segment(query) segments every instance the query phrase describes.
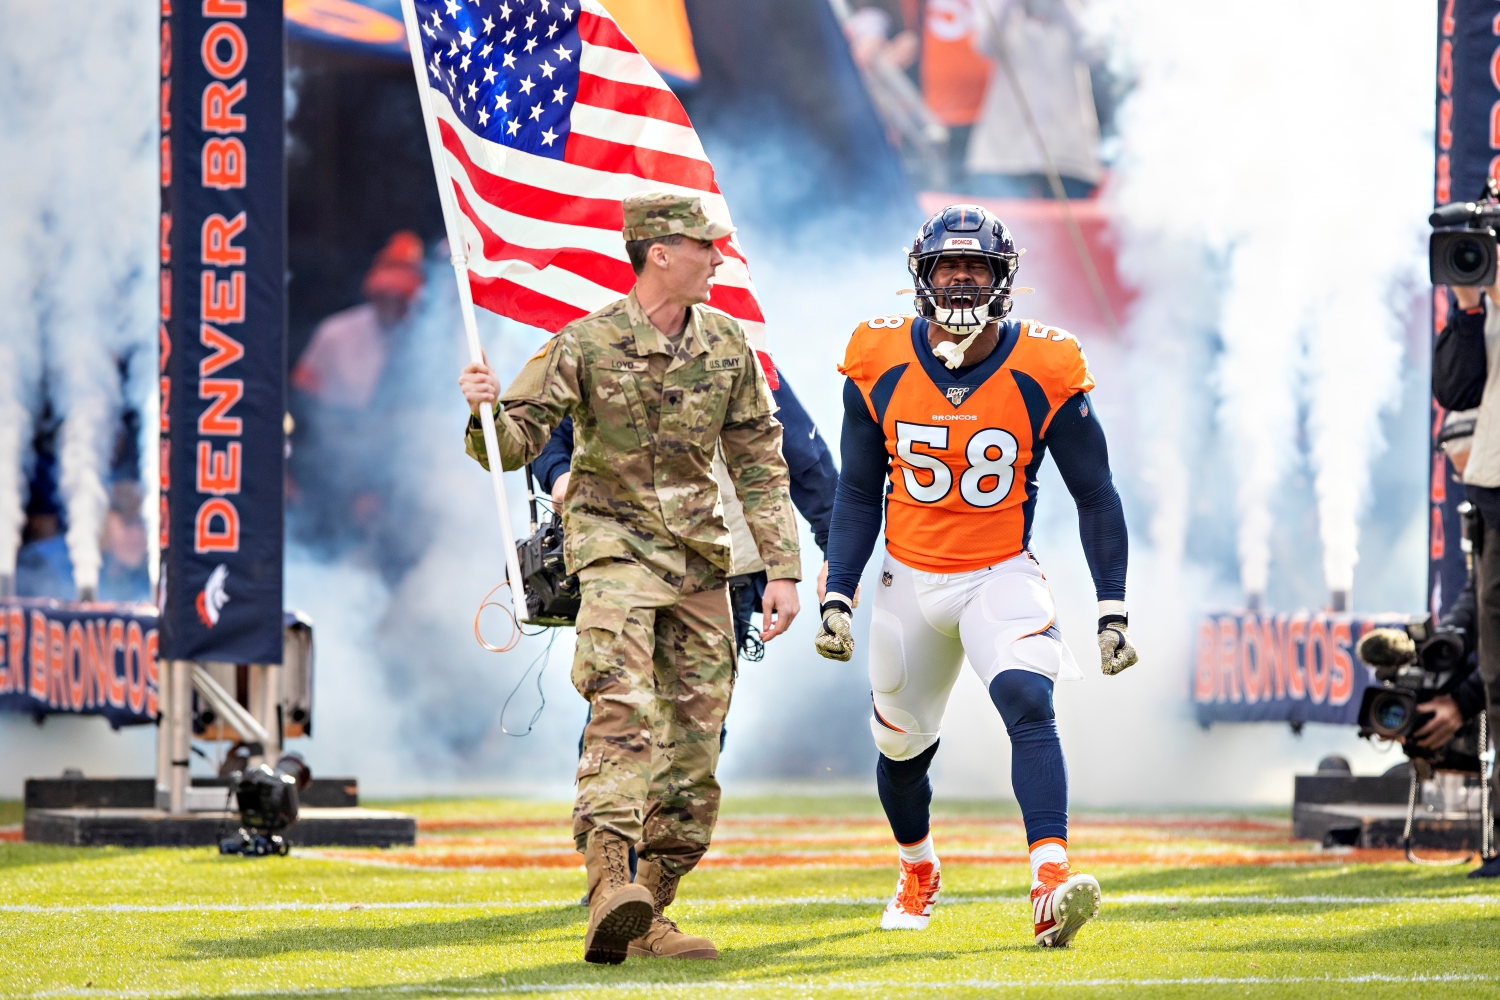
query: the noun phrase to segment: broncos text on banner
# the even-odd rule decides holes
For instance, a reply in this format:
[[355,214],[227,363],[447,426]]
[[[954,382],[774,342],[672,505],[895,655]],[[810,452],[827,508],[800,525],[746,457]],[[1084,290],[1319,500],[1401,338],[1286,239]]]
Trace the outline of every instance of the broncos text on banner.
[[21,600],[0,606],[0,709],[40,716],[59,713],[102,715],[114,726],[154,723],[158,716],[158,643],[157,616],[153,608],[95,606],[87,609],[64,608],[48,600]]
[[1373,671],[1354,655],[1358,639],[1373,628],[1405,624],[1407,617],[1392,615],[1367,618],[1319,613],[1260,615],[1249,613],[1222,613],[1207,615],[1199,622],[1190,688],[1197,718],[1200,723],[1257,721],[1318,722],[1356,725],[1363,692],[1373,680]]

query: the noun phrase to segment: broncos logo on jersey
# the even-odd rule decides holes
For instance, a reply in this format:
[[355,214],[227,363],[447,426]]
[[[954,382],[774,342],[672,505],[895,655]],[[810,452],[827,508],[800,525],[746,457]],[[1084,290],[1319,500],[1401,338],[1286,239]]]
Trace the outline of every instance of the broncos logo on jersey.
[[890,315],[865,322],[856,329],[839,370],[856,383],[875,422],[883,429],[891,464],[885,535],[890,553],[904,564],[930,572],[953,573],[990,566],[1021,553],[1027,547],[1036,493],[1035,474],[1044,453],[1043,438],[1056,410],[1072,396],[1090,391],[1095,385],[1080,344],[1072,335],[1030,320],[1002,320],[999,345],[987,358],[960,376],[940,363],[923,344],[929,331],[926,318]]

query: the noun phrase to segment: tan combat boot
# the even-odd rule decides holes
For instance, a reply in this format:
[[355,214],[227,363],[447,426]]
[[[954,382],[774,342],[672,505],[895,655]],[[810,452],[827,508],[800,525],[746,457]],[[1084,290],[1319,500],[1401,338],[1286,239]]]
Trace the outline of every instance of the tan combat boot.
[[631,883],[628,862],[628,845],[624,839],[609,831],[595,830],[589,834],[585,854],[590,915],[585,941],[585,961],[600,964],[620,964],[625,960],[630,942],[650,929],[654,913],[652,893],[645,887]]
[[657,957],[687,959],[718,959],[718,953],[714,943],[706,938],[687,935],[681,932],[675,923],[664,915],[664,911],[674,900],[680,876],[671,873],[657,862],[640,860],[635,883],[650,890],[654,898],[654,917],[646,933],[629,943],[628,954],[632,957]]

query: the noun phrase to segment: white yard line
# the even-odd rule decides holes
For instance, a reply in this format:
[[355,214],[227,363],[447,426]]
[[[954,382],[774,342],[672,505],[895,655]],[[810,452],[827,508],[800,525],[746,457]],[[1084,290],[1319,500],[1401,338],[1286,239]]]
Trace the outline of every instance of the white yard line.
[[[43,915],[85,913],[131,913],[154,914],[232,912],[344,912],[366,910],[512,910],[577,906],[577,898],[529,900],[324,902],[131,904],[0,904],[0,913]],[[1338,896],[1334,895],[1266,896],[1139,894],[1109,895],[1106,888],[1105,905],[1171,905],[1330,906],[1447,905],[1488,907],[1500,905],[1500,896],[1476,895],[1431,896]],[[679,905],[692,908],[825,905],[848,906],[884,906],[888,897],[803,896],[799,897],[740,897],[679,900]],[[1027,897],[1019,895],[961,896],[940,901],[942,907],[990,904],[1024,904]]]
[[[498,984],[490,986],[451,986],[432,984],[398,984],[286,990],[208,990],[214,996],[323,996],[405,994],[442,995],[495,995],[541,993],[690,993],[700,996],[705,990],[829,992],[836,991],[894,991],[971,989],[1106,988],[1163,986],[1337,984],[1450,984],[1496,982],[1500,977],[1479,974],[1449,973],[1406,975],[1371,973],[1347,976],[1288,976],[986,980],[982,979],[924,980],[769,981],[729,980],[670,983],[645,981],[608,983],[590,982],[547,984]],[[126,1000],[194,996],[190,990],[116,991],[89,987],[11,994],[13,998],[104,997]]]

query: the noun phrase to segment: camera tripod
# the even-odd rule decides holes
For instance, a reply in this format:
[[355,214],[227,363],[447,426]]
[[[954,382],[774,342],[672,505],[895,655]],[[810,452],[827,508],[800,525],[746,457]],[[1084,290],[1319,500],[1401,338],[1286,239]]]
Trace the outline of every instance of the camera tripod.
[[[1495,751],[1488,748],[1488,736],[1487,711],[1481,711],[1478,718],[1479,726],[1480,827],[1479,856],[1483,862],[1494,856],[1492,823],[1493,815],[1490,784],[1494,769]],[[1463,859],[1456,861],[1443,861],[1424,859],[1417,856],[1411,842],[1420,785],[1423,780],[1414,760],[1409,785],[1407,814],[1403,834],[1403,843],[1406,859],[1412,863],[1425,866],[1452,866],[1468,864],[1474,860],[1475,852],[1471,850]]]

